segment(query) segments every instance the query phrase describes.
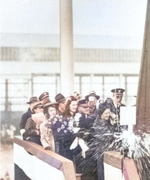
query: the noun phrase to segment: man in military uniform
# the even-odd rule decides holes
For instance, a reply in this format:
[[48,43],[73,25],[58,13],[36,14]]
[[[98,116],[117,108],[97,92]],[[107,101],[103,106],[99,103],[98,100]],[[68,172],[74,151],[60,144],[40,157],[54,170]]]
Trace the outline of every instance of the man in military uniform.
[[78,109],[77,107],[78,113],[76,113],[75,118],[75,119],[77,123],[76,123],[78,128],[80,128],[77,134],[77,137],[79,137],[85,140],[86,141],[88,141],[90,139],[91,135],[91,129],[90,129],[93,125],[95,120],[95,116],[93,115],[92,117],[90,114],[90,107],[89,107],[87,99],[81,99],[78,103]]
[[95,118],[92,119],[89,115],[90,113],[90,109],[88,103],[86,99],[81,99],[78,104],[78,112],[80,115],[79,122],[78,126],[81,128],[90,129],[91,126],[92,128]]
[[[111,91],[113,94],[112,98],[107,98],[105,102],[105,103],[109,105],[111,113],[111,116],[110,121],[112,125],[115,125],[120,126],[120,108],[121,106],[125,106],[125,105],[121,103],[123,95],[123,94],[125,90],[121,88],[115,88],[117,89],[112,89]],[[100,109],[100,106],[99,107]]]

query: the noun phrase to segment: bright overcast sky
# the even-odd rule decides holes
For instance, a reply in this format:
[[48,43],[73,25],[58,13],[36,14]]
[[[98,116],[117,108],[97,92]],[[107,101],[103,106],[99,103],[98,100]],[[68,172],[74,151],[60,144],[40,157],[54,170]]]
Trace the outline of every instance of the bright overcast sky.
[[[74,34],[83,35],[95,35],[130,36],[142,36],[144,28],[146,7],[147,0],[73,0],[73,26]],[[51,34],[59,34],[59,0],[0,0],[0,24],[1,22],[0,31],[2,33],[28,33]]]

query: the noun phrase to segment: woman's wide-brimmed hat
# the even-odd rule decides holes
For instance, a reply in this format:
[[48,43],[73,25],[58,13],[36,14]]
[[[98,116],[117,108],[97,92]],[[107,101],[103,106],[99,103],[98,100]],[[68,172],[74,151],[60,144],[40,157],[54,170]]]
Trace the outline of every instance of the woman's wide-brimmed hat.
[[45,104],[44,107],[44,108],[47,107],[51,106],[56,105],[59,103],[57,102],[49,102]]
[[32,111],[38,107],[42,107],[43,109],[43,104],[39,101],[37,101],[34,106],[33,105]]

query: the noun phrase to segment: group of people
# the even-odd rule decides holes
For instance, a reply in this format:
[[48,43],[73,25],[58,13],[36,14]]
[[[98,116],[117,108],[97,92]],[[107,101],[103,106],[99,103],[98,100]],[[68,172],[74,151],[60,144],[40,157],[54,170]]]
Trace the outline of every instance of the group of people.
[[[22,115],[20,125],[20,132],[24,140],[31,141],[43,146],[44,150],[51,150],[73,161],[77,168],[77,158],[81,153],[84,159],[88,158],[88,151],[91,152],[90,147],[98,146],[102,146],[104,142],[103,141],[104,139],[103,134],[108,133],[112,134],[117,131],[121,131],[120,120],[120,107],[125,105],[121,103],[123,95],[125,90],[121,88],[111,89],[112,94],[112,98],[107,98],[105,102],[99,101],[101,97],[94,92],[96,91],[90,91],[88,95],[81,99],[80,95],[75,91],[70,97],[65,97],[59,92],[55,97],[55,102],[51,102],[50,97],[48,92],[45,92],[40,95],[39,98],[35,97],[31,97],[28,103],[29,105],[28,111]],[[97,159],[97,168],[98,180],[104,180],[104,174],[103,159],[101,155],[103,152],[98,151],[99,155]],[[96,151],[101,148],[92,148]]]

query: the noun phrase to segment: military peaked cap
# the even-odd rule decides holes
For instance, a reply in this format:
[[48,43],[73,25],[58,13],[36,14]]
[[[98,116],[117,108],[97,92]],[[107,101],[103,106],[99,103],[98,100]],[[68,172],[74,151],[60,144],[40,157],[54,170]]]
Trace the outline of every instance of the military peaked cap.
[[87,99],[81,99],[80,101],[79,99],[78,106],[79,106],[83,104],[87,104]]
[[49,93],[47,92],[42,93],[39,97],[39,99],[40,101],[46,98],[47,97],[49,97]]
[[117,89],[113,89],[110,91],[119,95],[123,94],[123,93],[125,90],[121,88],[115,88]]

